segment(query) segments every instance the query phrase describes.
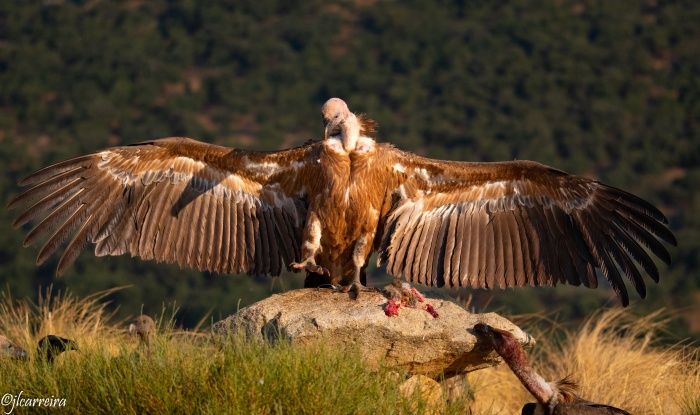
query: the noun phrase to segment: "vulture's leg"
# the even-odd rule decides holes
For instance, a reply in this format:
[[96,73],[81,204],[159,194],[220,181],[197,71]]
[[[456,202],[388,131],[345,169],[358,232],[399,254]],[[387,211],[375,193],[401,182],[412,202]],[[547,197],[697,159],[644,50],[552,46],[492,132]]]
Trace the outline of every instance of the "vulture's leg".
[[372,247],[370,243],[373,239],[371,234],[369,235],[364,235],[356,241],[353,253],[354,275],[351,283],[342,287],[342,291],[354,294],[354,299],[357,299],[360,291],[375,291],[370,289],[369,289],[363,285],[363,275],[366,282],[366,275],[364,275],[364,269],[366,261]]
[[305,270],[310,273],[325,275],[330,276],[329,270],[316,264],[315,258],[316,254],[320,248],[321,234],[321,224],[315,212],[310,212],[303,234],[302,257],[303,259],[299,262],[292,262],[290,265],[291,270],[295,272]]

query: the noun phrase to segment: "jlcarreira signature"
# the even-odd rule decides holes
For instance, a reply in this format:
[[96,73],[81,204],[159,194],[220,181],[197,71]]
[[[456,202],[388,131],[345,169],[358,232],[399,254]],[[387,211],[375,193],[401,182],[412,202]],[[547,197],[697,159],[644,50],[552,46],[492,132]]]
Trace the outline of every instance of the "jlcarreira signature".
[[0,403],[3,407],[3,414],[8,415],[12,414],[16,408],[31,407],[42,408],[60,408],[65,407],[67,402],[66,398],[62,398],[53,396],[47,397],[24,397],[24,391],[20,391],[17,395],[7,393],[2,396]]

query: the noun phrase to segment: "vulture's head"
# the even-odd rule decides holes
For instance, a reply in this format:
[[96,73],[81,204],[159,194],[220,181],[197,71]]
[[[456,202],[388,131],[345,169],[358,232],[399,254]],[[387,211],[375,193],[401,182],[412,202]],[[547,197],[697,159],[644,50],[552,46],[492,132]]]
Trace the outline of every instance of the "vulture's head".
[[149,346],[156,332],[156,325],[154,321],[150,316],[146,315],[139,315],[129,327],[129,332],[132,334],[137,335],[143,344]]
[[518,357],[522,353],[517,353],[522,350],[522,347],[514,335],[507,331],[496,328],[484,323],[479,323],[474,326],[473,331],[476,334],[487,340],[488,342],[498,354],[508,361],[509,359]]
[[54,335],[48,335],[39,340],[37,349],[39,357],[45,359],[49,362],[53,362],[56,357],[62,353],[68,351],[75,350],[75,351],[79,350],[77,343],[73,340]]
[[26,351],[12,342],[6,337],[0,334],[0,357],[8,357],[13,359],[26,360],[28,359],[28,355]]
[[341,125],[351,114],[346,102],[339,98],[331,98],[325,102],[321,110],[324,126],[324,140],[331,136],[336,135],[340,132]]

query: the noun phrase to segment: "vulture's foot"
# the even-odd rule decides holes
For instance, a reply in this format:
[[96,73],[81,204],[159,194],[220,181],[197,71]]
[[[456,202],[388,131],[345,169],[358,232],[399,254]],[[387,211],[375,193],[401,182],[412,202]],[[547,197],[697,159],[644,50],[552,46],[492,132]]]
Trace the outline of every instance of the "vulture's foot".
[[297,272],[304,270],[308,272],[326,276],[330,277],[330,272],[328,269],[316,264],[314,259],[310,258],[305,260],[301,262],[292,262],[289,267],[292,271]]
[[358,281],[355,281],[348,285],[341,286],[341,292],[350,294],[350,298],[356,301],[361,291],[368,292],[374,292],[379,291],[374,288],[370,288],[363,285]]

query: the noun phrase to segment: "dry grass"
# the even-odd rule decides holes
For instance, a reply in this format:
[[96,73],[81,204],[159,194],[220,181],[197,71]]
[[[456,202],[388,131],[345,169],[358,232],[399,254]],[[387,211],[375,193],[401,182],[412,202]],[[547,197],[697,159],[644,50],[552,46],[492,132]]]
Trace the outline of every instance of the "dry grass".
[[[406,397],[398,389],[405,375],[386,368],[374,370],[367,367],[357,351],[333,349],[323,344],[294,346],[281,342],[272,346],[233,336],[225,342],[216,341],[203,332],[174,330],[170,317],[158,318],[159,332],[150,351],[137,346],[137,338],[128,335],[125,322],[114,322],[104,303],[107,291],[80,300],[68,294],[53,295],[49,290],[37,304],[24,300],[16,301],[6,294],[0,298],[0,331],[31,352],[35,350],[37,339],[48,333],[76,339],[80,349],[62,354],[53,365],[33,357],[27,362],[0,358],[0,395],[24,393],[24,397],[58,397],[67,399],[67,407],[59,409],[61,413],[92,413],[159,414],[182,413],[247,414],[297,413],[304,414],[391,414],[424,413],[428,406],[421,395]],[[457,402],[442,402],[443,413],[463,414],[467,399]],[[22,407],[21,413],[43,412]]]
[[[77,339],[81,351],[63,354],[53,367],[39,361],[19,362],[0,359],[0,393],[25,391],[35,396],[63,396],[68,398],[66,412],[73,413],[358,413],[422,413],[425,406],[419,397],[405,398],[399,390],[401,375],[386,369],[374,371],[366,367],[356,351],[331,350],[323,345],[302,348],[281,344],[271,346],[235,338],[224,345],[209,341],[205,331],[178,331],[173,328],[171,316],[165,312],[158,322],[160,331],[152,351],[146,357],[136,348],[137,340],[127,334],[125,321],[115,321],[106,307],[105,298],[111,292],[103,292],[81,299],[68,294],[55,294],[48,290],[38,303],[13,299],[7,294],[0,296],[0,331],[32,352],[38,338],[50,333]],[[548,332],[533,332],[540,341],[531,353],[534,364],[546,378],[554,380],[572,373],[581,386],[581,395],[589,399],[622,407],[635,414],[700,414],[700,365],[697,348],[659,346],[656,342],[665,322],[660,312],[640,319],[623,310],[608,310],[591,318],[577,330],[570,331],[550,328]],[[443,413],[514,414],[531,398],[508,369],[503,366],[469,374],[472,401],[444,402]]]
[[[591,317],[576,331],[560,331],[563,338],[560,342],[552,342],[548,340],[557,337],[554,333],[537,333],[535,337],[540,339],[531,354],[533,365],[546,379],[555,380],[571,374],[580,386],[580,395],[587,399],[623,408],[634,414],[700,414],[700,362],[697,347],[685,346],[662,346],[655,344],[666,323],[663,312],[657,312],[640,318],[622,309],[614,309],[601,312]],[[472,373],[468,376],[476,398],[472,406],[474,413],[483,414],[509,414],[518,413],[523,404],[533,400],[515,377],[505,366]]]
[[89,350],[97,347],[101,348],[116,343],[116,339],[123,337],[125,332],[120,326],[120,322],[113,321],[114,313],[108,311],[106,297],[122,288],[117,288],[100,292],[81,298],[65,292],[54,293],[51,287],[39,293],[39,300],[35,303],[25,299],[19,300],[13,299],[9,293],[3,292],[0,296],[0,332],[10,338],[16,343],[31,352],[41,337],[50,334],[58,334],[66,337],[80,340],[81,348]]

